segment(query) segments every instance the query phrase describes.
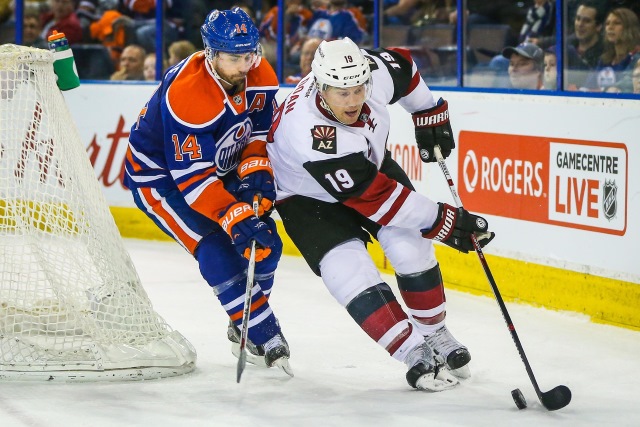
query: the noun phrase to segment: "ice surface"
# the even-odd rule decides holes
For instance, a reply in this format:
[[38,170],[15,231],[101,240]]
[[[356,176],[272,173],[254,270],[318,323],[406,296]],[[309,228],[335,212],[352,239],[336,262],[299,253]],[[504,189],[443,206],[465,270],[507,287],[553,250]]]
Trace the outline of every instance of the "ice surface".
[[[301,258],[283,257],[270,301],[278,317],[292,352],[291,364],[296,376],[291,379],[278,369],[266,369],[248,365],[240,384],[236,384],[236,362],[226,338],[227,317],[199,273],[196,262],[177,244],[131,240],[125,242],[156,310],[199,351],[196,372],[182,377],[140,382],[116,383],[0,383],[0,427],[205,426],[255,427],[284,426],[492,426],[640,426],[640,332],[591,323],[586,317],[569,313],[560,313],[518,304],[507,305],[541,389],[545,392],[562,383],[573,391],[573,400],[567,408],[548,413],[539,403],[494,299],[447,291],[447,322],[453,334],[470,348],[472,378],[452,390],[439,393],[412,391],[404,379],[406,368],[368,338],[336,302]],[[520,387],[530,407],[521,411],[516,408],[509,391]],[[394,288],[396,283],[391,276],[384,276]]]

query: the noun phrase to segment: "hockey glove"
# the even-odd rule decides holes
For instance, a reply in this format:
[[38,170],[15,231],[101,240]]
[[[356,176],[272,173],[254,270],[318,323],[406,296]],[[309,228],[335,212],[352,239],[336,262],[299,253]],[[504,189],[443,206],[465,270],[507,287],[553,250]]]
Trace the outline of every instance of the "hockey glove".
[[238,167],[238,175],[241,181],[237,192],[239,200],[251,204],[255,194],[259,194],[260,205],[258,215],[261,216],[272,209],[276,195],[272,168],[269,159],[265,157],[251,156],[242,161]]
[[229,234],[239,254],[249,259],[251,250],[251,241],[256,240],[256,261],[258,262],[268,257],[271,252],[270,246],[275,243],[274,238],[268,225],[255,216],[253,209],[248,203],[238,202],[229,206],[221,215],[218,221],[223,230]]
[[488,232],[488,223],[484,218],[470,213],[463,208],[456,208],[450,205],[443,203],[439,203],[438,215],[434,224],[430,229],[426,229],[420,230],[424,238],[440,241],[449,246],[462,252],[467,253],[474,250],[473,244],[471,240],[471,233],[475,233],[477,239],[481,247],[486,246],[494,237],[496,233]]
[[422,162],[436,162],[434,151],[435,145],[439,145],[444,158],[447,158],[455,147],[455,143],[449,119],[448,102],[440,98],[436,106],[429,109],[416,112],[411,115],[415,126],[415,136]]

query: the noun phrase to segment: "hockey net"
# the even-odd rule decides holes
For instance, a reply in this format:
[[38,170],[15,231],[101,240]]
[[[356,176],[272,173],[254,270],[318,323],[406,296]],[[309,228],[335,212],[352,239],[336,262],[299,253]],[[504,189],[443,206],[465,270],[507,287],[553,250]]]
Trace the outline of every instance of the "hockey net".
[[177,375],[193,371],[196,359],[195,350],[183,336],[170,328],[154,310],[121,239],[63,97],[57,87],[52,65],[53,57],[49,51],[3,44],[0,48],[0,379],[44,379],[83,380],[146,379]]

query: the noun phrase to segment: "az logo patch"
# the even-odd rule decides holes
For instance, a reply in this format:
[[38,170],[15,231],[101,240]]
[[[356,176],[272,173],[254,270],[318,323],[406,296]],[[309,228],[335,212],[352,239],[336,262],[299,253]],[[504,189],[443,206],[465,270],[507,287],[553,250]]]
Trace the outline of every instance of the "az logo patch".
[[332,126],[316,125],[311,131],[312,136],[313,140],[312,145],[313,150],[321,152],[328,154],[336,154],[337,150],[336,127]]

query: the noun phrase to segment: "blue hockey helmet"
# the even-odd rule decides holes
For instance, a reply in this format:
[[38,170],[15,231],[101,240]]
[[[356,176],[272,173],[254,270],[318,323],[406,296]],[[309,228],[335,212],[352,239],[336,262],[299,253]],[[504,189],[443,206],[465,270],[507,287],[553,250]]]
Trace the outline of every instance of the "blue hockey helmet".
[[213,53],[218,51],[237,54],[252,52],[257,52],[259,48],[259,32],[252,20],[245,11],[237,7],[230,10],[214,10],[208,14],[203,25],[201,27],[201,33],[205,49]]

